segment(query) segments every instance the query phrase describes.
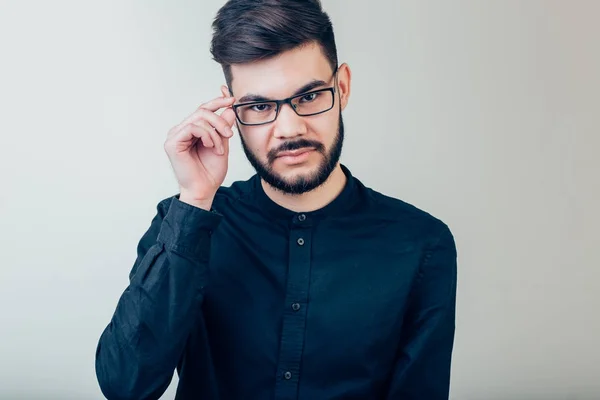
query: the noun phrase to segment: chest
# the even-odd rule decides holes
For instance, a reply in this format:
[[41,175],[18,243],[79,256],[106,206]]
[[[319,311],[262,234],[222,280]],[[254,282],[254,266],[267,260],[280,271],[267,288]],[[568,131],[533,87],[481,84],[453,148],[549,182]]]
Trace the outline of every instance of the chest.
[[[261,225],[257,221],[250,230],[226,223],[213,235],[209,277],[204,307],[208,326],[224,345],[223,348],[255,364],[266,361],[278,365],[283,342],[296,341],[302,349],[303,365],[332,363],[332,368],[342,360],[355,365],[363,365],[366,357],[394,357],[390,347],[397,343],[402,324],[402,316],[421,257],[421,249],[413,243],[391,235],[392,229],[384,224],[361,225],[340,223]],[[258,352],[249,352],[248,348],[263,349]]]

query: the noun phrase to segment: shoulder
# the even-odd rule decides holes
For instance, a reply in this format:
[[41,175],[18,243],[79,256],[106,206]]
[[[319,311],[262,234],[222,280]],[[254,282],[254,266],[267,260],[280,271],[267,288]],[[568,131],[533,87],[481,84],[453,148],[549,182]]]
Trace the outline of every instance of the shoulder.
[[253,195],[255,187],[254,182],[256,175],[253,176],[245,180],[238,180],[233,182],[228,186],[221,186],[218,190],[215,197],[214,204],[213,202],[215,208],[226,208],[231,207]]
[[367,211],[367,215],[374,220],[384,222],[400,234],[404,236],[409,236],[414,239],[423,240],[431,243],[436,242],[445,237],[453,238],[450,228],[442,219],[419,207],[403,200],[383,193],[372,188],[365,186],[360,180],[356,179],[357,185]]

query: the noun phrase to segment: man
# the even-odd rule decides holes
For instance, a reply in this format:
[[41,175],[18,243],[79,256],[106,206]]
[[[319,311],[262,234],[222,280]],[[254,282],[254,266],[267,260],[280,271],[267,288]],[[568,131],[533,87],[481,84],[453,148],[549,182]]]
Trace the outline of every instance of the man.
[[[347,64],[338,65],[332,24],[317,0],[229,0],[217,14],[211,51],[223,68],[227,85],[222,87],[222,96],[206,103],[170,131],[164,146],[179,184],[180,193],[159,203],[156,216],[140,241],[128,288],[123,292],[112,319],[98,342],[95,368],[102,392],[109,399],[158,399],[167,388],[176,368],[179,378],[176,399],[411,399],[428,400],[447,399],[454,334],[456,279],[456,253],[452,235],[445,224],[417,208],[367,188],[339,162],[344,135],[342,112],[350,99],[351,73]],[[229,145],[235,123],[246,155],[258,173],[248,180],[221,187],[227,172]]]

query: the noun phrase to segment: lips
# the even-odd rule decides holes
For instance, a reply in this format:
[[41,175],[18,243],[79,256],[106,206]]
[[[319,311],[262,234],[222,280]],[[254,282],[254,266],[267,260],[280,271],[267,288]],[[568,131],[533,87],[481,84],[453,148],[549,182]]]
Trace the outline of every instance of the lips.
[[300,155],[304,153],[309,152],[314,150],[314,148],[304,148],[295,150],[291,151],[286,151],[278,153],[278,157],[282,157],[289,156],[294,157]]

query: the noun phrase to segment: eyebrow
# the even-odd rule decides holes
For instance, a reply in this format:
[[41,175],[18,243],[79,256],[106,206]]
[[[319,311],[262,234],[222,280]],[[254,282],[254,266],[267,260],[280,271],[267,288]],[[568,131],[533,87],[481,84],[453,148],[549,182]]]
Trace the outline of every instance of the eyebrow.
[[[321,86],[326,86],[327,82],[320,80],[313,80],[300,88],[293,93],[291,97],[310,91]],[[238,100],[239,104],[243,103],[254,102],[273,101],[276,99],[269,98],[261,95],[255,94],[250,93],[242,97]]]

